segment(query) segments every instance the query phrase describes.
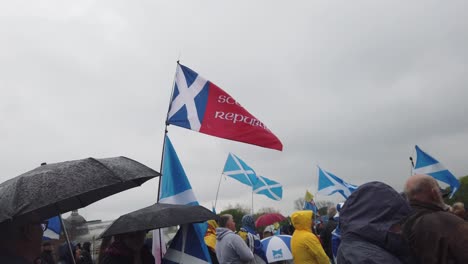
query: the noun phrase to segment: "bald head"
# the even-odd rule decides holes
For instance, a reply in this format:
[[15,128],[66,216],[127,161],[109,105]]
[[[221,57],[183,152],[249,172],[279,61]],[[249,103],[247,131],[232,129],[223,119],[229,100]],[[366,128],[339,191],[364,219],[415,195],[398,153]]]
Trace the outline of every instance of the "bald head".
[[444,204],[441,192],[437,181],[433,178],[427,175],[414,175],[409,178],[406,183],[405,188],[405,192],[407,196],[410,201],[416,201],[438,205],[444,207]]

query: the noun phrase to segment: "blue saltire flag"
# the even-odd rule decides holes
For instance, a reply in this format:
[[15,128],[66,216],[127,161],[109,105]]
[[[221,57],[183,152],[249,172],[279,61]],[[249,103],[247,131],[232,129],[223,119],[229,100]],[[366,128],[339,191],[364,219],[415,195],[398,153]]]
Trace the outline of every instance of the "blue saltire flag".
[[451,189],[450,199],[459,188],[460,184],[457,178],[437,160],[422,150],[416,145],[416,163],[413,169],[413,174],[425,174],[431,176],[436,179],[449,185]]
[[[161,184],[160,203],[194,205],[199,205],[185,172],[174,148],[169,138],[166,135],[165,140],[165,148],[163,158],[163,166]],[[201,252],[194,258],[200,257],[200,263],[211,263],[211,261],[207,247],[203,240],[207,227],[206,223],[202,223],[200,224],[188,224],[192,227],[185,231],[189,233],[184,236],[186,243],[185,249],[186,254],[190,254],[191,251],[187,248],[194,247]],[[159,243],[159,231],[156,230],[153,234],[153,243]],[[168,251],[177,244],[174,239]],[[164,258],[161,263],[175,263],[173,262],[166,262]],[[154,252],[155,257],[157,253],[158,252]],[[196,263],[194,262],[185,262],[188,263]],[[196,232],[196,234],[191,233]]]
[[346,200],[350,196],[353,191],[357,189],[358,186],[347,183],[341,179],[329,172],[325,171],[318,167],[318,193],[326,195],[331,195],[337,192],[340,193]]
[[280,201],[282,198],[283,189],[281,184],[275,181],[274,181],[262,176],[258,176],[257,179],[258,179],[256,183],[253,187],[253,192],[257,194],[262,194],[273,200]]
[[232,153],[229,153],[228,158],[227,158],[223,172],[224,175],[234,178],[242,183],[252,187],[256,184],[257,180],[257,176],[254,170],[238,157]]
[[[164,256],[162,263],[171,264],[179,263],[194,264],[205,264],[209,263],[204,255],[204,251],[203,246],[206,247],[203,238],[199,236],[198,232],[194,230],[194,224],[187,224],[181,226],[173,240],[169,248]],[[200,241],[200,243],[193,243],[193,241]]]
[[61,225],[59,216],[57,216],[50,218],[48,221],[48,225],[46,230],[44,231],[43,236],[43,240],[58,239],[59,239],[61,231]]

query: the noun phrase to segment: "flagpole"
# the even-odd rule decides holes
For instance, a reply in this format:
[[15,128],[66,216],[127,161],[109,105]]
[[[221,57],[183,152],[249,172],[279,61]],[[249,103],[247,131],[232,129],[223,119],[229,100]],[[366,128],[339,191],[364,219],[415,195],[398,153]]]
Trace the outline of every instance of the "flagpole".
[[218,197],[220,186],[223,174],[224,173],[221,173],[220,178],[218,185],[217,192],[216,191],[216,196],[214,206],[215,212],[216,210],[216,209]]
[[59,217],[62,227],[62,228],[64,231],[65,236],[68,246],[69,251],[70,251],[73,263],[74,264],[76,264],[75,257],[75,253],[73,251],[71,246],[69,237],[62,217],[60,213],[59,216]]
[[[161,158],[160,167],[160,175],[158,183],[157,202],[159,202],[160,198],[161,186],[163,174],[164,153],[165,152],[166,142],[166,137],[168,133],[168,125],[169,127],[168,118],[170,109],[172,101],[172,99],[175,87],[175,82],[179,60],[177,60],[176,73],[174,76],[172,89],[169,101],[168,108],[166,116],[164,132]],[[162,236],[161,229],[158,229],[159,237],[159,247],[160,259],[161,261],[163,257],[162,248]]]
[[410,171],[410,177],[413,173],[414,163],[412,156],[410,156],[409,159],[411,164]]

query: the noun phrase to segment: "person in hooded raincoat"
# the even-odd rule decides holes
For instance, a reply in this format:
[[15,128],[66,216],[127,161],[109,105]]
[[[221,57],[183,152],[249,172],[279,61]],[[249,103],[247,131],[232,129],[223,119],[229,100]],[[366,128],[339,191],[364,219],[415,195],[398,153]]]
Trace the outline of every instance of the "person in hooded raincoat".
[[379,182],[370,182],[360,186],[358,189],[351,194],[340,211],[339,220],[341,231],[341,242],[338,250],[337,263],[342,264],[350,263],[387,264],[414,263],[410,256],[409,246],[403,236],[401,225],[411,211],[409,203],[397,192],[391,187],[386,184]]
[[216,250],[215,252],[216,244],[216,228],[218,228],[218,223],[214,220],[209,220],[208,222],[207,220],[208,227],[204,237],[205,244],[207,245],[209,253],[211,258],[212,264],[217,264],[219,263],[216,256]]
[[261,243],[259,234],[256,231],[255,227],[255,223],[253,215],[244,215],[242,219],[242,227],[238,233],[241,237],[247,244],[253,253],[255,258],[253,263],[268,263],[265,253],[262,247],[262,243]]
[[292,223],[295,229],[291,239],[291,249],[293,257],[294,263],[303,264],[329,264],[329,258],[325,253],[320,241],[316,235],[312,233],[313,213],[311,210],[295,211],[291,216]]

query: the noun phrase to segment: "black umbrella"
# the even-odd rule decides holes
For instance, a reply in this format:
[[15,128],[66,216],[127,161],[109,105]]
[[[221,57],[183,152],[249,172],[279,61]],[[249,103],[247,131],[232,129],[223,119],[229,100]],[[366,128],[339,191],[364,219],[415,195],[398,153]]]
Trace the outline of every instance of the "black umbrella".
[[137,231],[149,230],[166,227],[191,223],[203,222],[211,219],[215,219],[218,217],[209,210],[201,206],[181,205],[159,203],[143,208],[121,216],[110,225],[99,237],[105,237]]
[[10,220],[21,222],[27,222],[40,221],[76,209],[83,207],[111,195],[140,185],[152,178],[160,176],[158,172],[140,163],[125,157],[113,157],[115,158],[96,159],[90,158],[44,165],[0,184],[0,223]]

